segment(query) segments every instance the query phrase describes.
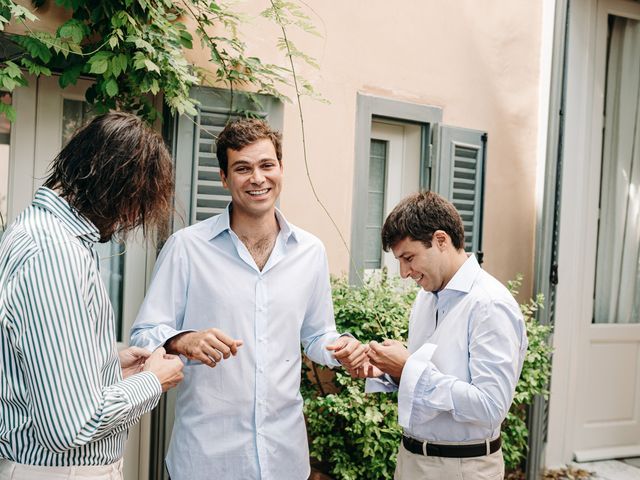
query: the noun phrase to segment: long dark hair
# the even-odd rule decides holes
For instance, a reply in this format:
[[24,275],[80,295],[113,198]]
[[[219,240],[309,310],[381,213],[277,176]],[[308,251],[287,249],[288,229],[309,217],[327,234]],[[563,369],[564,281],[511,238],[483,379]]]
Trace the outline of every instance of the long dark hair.
[[120,112],[113,112],[96,117],[76,133],[52,162],[45,186],[56,190],[73,208],[93,222],[100,232],[102,241],[107,241],[115,234],[121,236],[141,225],[145,234],[156,228],[163,229],[172,210],[173,176],[171,157],[160,135],[147,126],[141,119],[134,115]]

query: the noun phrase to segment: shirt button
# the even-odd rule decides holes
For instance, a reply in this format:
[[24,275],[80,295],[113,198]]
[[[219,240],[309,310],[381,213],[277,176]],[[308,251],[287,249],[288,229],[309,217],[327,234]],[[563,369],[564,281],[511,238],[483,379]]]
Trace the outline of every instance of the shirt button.
[[264,371],[264,368],[263,367],[259,367],[258,371],[261,373],[265,372]]
[[259,342],[261,343],[265,343],[267,341],[263,338],[259,338]]

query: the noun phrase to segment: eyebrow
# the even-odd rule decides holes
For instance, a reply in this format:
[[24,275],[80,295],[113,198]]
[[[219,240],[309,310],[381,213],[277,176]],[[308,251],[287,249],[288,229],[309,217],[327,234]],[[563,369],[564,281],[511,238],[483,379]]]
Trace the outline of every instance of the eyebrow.
[[232,168],[238,166],[249,166],[253,164],[260,164],[266,162],[278,162],[278,160],[270,157],[266,157],[258,160],[256,162],[252,162],[245,160],[238,160],[233,163]]

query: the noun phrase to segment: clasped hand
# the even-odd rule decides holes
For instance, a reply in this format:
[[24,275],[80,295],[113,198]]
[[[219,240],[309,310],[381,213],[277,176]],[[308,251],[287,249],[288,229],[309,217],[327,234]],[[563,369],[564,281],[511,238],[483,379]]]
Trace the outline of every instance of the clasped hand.
[[367,359],[367,354],[368,346],[363,344],[356,339],[350,336],[345,335],[338,338],[332,345],[328,345],[326,348],[334,353],[334,357],[349,371],[356,369],[361,368]]
[[348,370],[352,377],[357,378],[372,378],[379,377],[386,373],[392,377],[398,382],[405,364],[409,356],[409,352],[402,342],[395,340],[385,340],[381,343],[372,340],[368,345],[367,358],[364,363],[360,367]]
[[191,360],[196,360],[211,367],[215,367],[223,358],[226,359],[237,354],[238,350],[243,344],[242,340],[234,339],[216,328],[211,328],[206,330],[195,332],[186,332],[175,336],[166,343],[167,352],[183,355]]

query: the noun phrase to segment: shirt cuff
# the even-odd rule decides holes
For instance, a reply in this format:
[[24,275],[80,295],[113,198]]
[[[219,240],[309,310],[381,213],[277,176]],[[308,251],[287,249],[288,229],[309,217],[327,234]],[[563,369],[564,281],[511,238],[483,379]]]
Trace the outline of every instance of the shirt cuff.
[[146,371],[135,374],[120,382],[117,386],[129,400],[133,408],[139,416],[152,410],[157,404],[162,393],[162,387],[158,378],[154,373]]
[[182,333],[196,331],[191,329],[177,330],[167,325],[159,325],[154,328],[134,334],[131,339],[131,345],[139,346],[153,352],[156,349],[163,346],[170,339]]
[[[329,353],[329,359],[326,364],[328,366],[331,368],[337,367],[341,367],[343,366],[335,357],[333,353],[334,352],[326,352]],[[336,342],[335,341],[339,338],[346,336],[348,337],[355,338],[354,336],[347,332],[338,335],[329,342],[325,343],[327,344],[331,344]]]
[[405,428],[410,428],[410,420],[415,396],[413,396],[417,385],[424,372],[430,365],[430,361],[437,347],[435,344],[426,343],[409,357],[403,368],[402,375],[400,380],[398,400],[398,423]]
[[375,378],[367,378],[365,382],[365,393],[388,393],[393,392],[398,390],[398,386],[386,373],[383,376]]

